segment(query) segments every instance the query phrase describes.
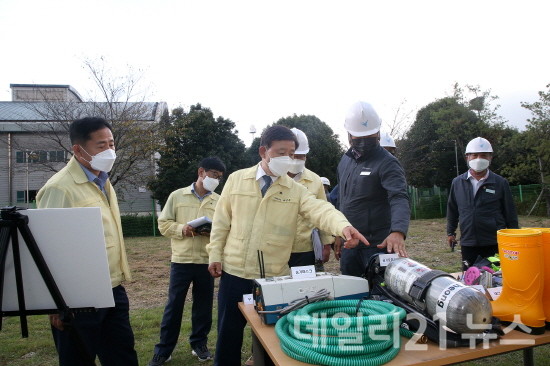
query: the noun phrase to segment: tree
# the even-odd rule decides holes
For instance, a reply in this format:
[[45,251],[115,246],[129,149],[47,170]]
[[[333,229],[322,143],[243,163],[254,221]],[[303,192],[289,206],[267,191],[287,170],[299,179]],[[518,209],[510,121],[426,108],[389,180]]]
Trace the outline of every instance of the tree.
[[386,130],[396,141],[402,139],[410,127],[411,123],[411,119],[413,115],[413,109],[408,108],[406,105],[407,102],[404,98],[394,110],[394,118],[387,122],[384,122],[384,126]]
[[491,90],[482,90],[479,85],[471,85],[467,84],[465,87],[461,87],[457,82],[453,86],[453,98],[459,103],[471,110],[475,113],[481,122],[490,125],[496,125],[503,126],[507,121],[496,111],[501,107],[497,102],[499,97],[491,94]]
[[308,138],[310,150],[307,156],[306,167],[320,176],[327,177],[334,186],[336,184],[337,166],[344,151],[339,142],[338,137],[328,125],[317,117],[312,115],[303,115],[297,116],[296,114],[292,116],[279,119],[275,124],[286,126],[290,128],[295,127],[303,131]]
[[453,98],[448,97],[433,102],[419,110],[415,121],[401,143],[398,152],[398,157],[404,166],[409,184],[420,187],[449,186],[457,171],[455,153],[455,142],[457,147],[458,159],[458,171],[464,171],[466,167],[463,157],[465,146],[470,139],[479,135],[478,119],[474,113],[459,103]]
[[413,185],[421,187],[430,187],[434,185],[448,187],[455,176],[467,170],[465,158],[465,147],[470,140],[478,136],[486,138],[491,142],[495,151],[491,169],[498,173],[501,167],[509,162],[502,157],[510,156],[505,149],[519,132],[515,129],[507,126],[505,121],[497,112],[499,106],[493,104],[499,97],[491,95],[490,91],[482,91],[480,87],[467,85],[465,90],[455,82],[452,96],[443,98],[429,104],[418,111],[415,121],[406,135],[405,139],[401,141],[397,153],[406,171],[408,182]]
[[550,84],[547,84],[548,91],[539,91],[539,101],[532,103],[521,102],[522,107],[529,109],[534,116],[528,120],[527,131],[528,143],[532,146],[535,153],[541,164],[541,173],[544,179],[550,172]]
[[248,164],[248,166],[252,166],[258,163],[261,159],[259,155],[260,139],[260,137],[255,137],[257,138],[254,138],[251,144],[246,150],[246,156]]
[[504,139],[498,150],[496,157],[500,163],[500,174],[506,177],[511,185],[528,184],[535,184],[540,183],[539,167],[536,154],[529,141],[528,130],[521,133],[517,132],[511,137]]
[[171,192],[179,188],[189,185],[196,180],[198,165],[203,158],[210,156],[217,156],[223,161],[227,168],[226,176],[234,171],[248,166],[248,160],[246,156],[244,143],[238,138],[235,123],[220,116],[215,118],[211,110],[197,104],[190,107],[188,113],[181,107],[173,110],[171,116],[164,116],[161,122],[164,144],[160,150],[160,158],[158,162],[158,173],[156,178],[151,181],[149,187],[153,193],[153,197],[163,206]]
[[[157,120],[166,108],[166,103],[146,103],[146,93],[139,90],[143,72],[129,67],[126,75],[117,74],[108,68],[105,59],[95,61],[86,60],[83,66],[90,75],[96,86],[99,97],[87,102],[77,99],[59,99],[43,93],[43,101],[37,102],[29,101],[24,104],[37,122],[19,122],[21,129],[39,137],[42,142],[38,144],[43,148],[65,151],[67,157],[71,155],[72,150],[68,135],[69,126],[72,121],[87,116],[102,117],[112,124],[116,149],[117,159],[110,173],[111,184],[118,187],[141,185],[154,174],[153,157],[161,142]],[[28,140],[20,140],[15,148],[24,151],[36,150],[35,141],[30,146]],[[62,167],[56,162],[41,160],[42,169],[56,171]]]
[[548,188],[550,169],[550,84],[546,84],[547,91],[539,91],[539,101],[532,103],[521,102],[521,106],[531,111],[533,117],[528,120],[526,135],[527,145],[532,149],[538,168],[541,183],[544,184],[544,195],[547,205],[547,215],[550,216],[550,188]]

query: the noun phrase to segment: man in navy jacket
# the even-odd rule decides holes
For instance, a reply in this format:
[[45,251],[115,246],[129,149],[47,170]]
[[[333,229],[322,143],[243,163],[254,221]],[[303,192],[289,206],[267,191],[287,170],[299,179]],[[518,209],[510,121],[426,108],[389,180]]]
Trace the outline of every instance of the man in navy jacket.
[[335,254],[337,259],[341,255],[341,274],[357,276],[363,275],[370,258],[373,254],[388,252],[406,256],[405,241],[410,219],[410,210],[405,173],[398,160],[379,144],[381,121],[371,104],[364,102],[357,102],[351,106],[346,116],[345,125],[351,147],[343,156],[338,166],[338,200],[337,207],[346,217],[369,241],[370,247],[361,244],[352,249],[341,249],[341,243],[337,240],[335,244]]
[[474,264],[478,255],[482,257],[489,257],[498,252],[498,248],[496,232],[501,229],[508,228],[518,228],[518,219],[510,188],[507,180],[491,171],[488,168],[492,159],[493,150],[490,142],[481,137],[477,137],[468,143],[466,150],[466,156],[469,168],[468,172],[460,175],[453,180],[449,195],[447,207],[447,241],[449,245],[456,241],[456,229],[459,222],[461,234],[460,242],[464,269]]

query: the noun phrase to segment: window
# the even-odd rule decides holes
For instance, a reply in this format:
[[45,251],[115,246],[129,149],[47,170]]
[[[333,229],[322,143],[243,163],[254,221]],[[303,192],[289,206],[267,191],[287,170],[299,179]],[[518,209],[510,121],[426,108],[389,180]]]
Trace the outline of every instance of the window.
[[47,151],[38,151],[38,161],[41,163],[47,162],[48,160],[48,155]]
[[26,196],[27,192],[26,190],[24,191],[17,191],[17,202],[21,203],[28,202],[32,202],[36,200],[36,196],[38,192],[37,190],[29,190],[29,201],[27,201],[27,197]]
[[28,163],[44,163],[49,161],[52,162],[66,162],[66,153],[64,150],[56,151],[50,151],[39,150],[35,151],[16,151],[16,163],[26,163],[28,158]]
[[33,152],[27,152],[28,156],[28,162],[31,163],[38,163],[39,161],[40,156],[39,152],[35,151],[31,151]]
[[26,156],[25,152],[21,151],[17,151],[16,154],[16,162],[19,163],[26,163]]
[[17,202],[26,202],[25,198],[26,194],[26,191],[17,191]]
[[28,153],[29,164],[30,163],[38,163],[38,154],[36,152],[32,151]]
[[61,150],[63,151],[49,151],[49,161],[52,162],[65,162],[65,151]]

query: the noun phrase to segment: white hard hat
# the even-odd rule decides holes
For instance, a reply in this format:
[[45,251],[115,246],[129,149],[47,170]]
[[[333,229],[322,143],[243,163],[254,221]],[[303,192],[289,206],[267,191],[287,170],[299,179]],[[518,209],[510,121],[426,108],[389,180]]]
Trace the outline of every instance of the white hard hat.
[[298,148],[295,152],[295,154],[300,154],[298,155],[304,154],[304,155],[308,153],[309,151],[309,145],[307,137],[304,132],[296,128],[291,128],[291,130],[295,135],[298,141]]
[[322,185],[326,185],[330,186],[330,182],[328,178],[324,177],[320,177],[321,181],[324,184]]
[[493,151],[492,147],[490,143],[487,139],[481,137],[477,137],[473,139],[467,144],[465,154],[471,153],[475,153],[486,152],[492,153]]
[[348,133],[356,137],[361,137],[374,134],[380,130],[381,120],[371,104],[364,102],[355,102],[349,109],[346,115],[344,126]]
[[380,145],[383,147],[391,147],[396,148],[395,142],[391,135],[390,134],[386,132],[382,132],[380,136]]

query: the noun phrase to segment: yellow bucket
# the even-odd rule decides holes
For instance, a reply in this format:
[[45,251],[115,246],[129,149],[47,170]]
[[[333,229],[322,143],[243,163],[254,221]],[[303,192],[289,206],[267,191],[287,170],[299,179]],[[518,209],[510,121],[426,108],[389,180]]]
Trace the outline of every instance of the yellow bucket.
[[535,229],[502,229],[497,232],[500,262],[503,276],[503,287],[500,297],[492,303],[493,315],[504,321],[520,323],[532,328],[544,328],[546,319],[542,304],[542,300],[544,281],[544,264],[542,244],[542,231]]
[[550,228],[532,228],[530,229],[540,230],[542,233],[542,242],[544,262],[546,270],[544,274],[543,306],[547,325],[549,329],[550,321]]

